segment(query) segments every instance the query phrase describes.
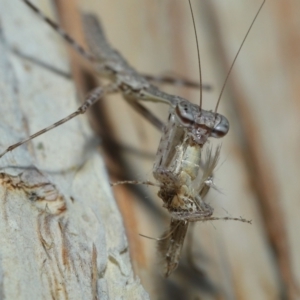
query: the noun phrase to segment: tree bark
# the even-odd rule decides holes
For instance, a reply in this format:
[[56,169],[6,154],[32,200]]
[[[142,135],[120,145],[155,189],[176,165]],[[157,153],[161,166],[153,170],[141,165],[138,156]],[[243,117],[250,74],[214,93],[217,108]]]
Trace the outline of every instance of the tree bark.
[[[130,260],[127,241],[121,217],[110,188],[105,166],[97,150],[97,144],[85,117],[80,117],[31,141],[7,154],[1,159],[0,188],[0,266],[1,273],[0,299],[119,299],[148,299],[147,294],[134,275]],[[67,115],[76,110],[80,103],[77,101],[75,87],[71,79],[57,74],[48,67],[56,68],[66,74],[70,74],[67,55],[63,44],[58,36],[20,1],[0,0],[1,35],[0,40],[0,95],[1,107],[0,114],[1,150]],[[35,1],[36,5],[47,14],[52,17],[50,1]]]

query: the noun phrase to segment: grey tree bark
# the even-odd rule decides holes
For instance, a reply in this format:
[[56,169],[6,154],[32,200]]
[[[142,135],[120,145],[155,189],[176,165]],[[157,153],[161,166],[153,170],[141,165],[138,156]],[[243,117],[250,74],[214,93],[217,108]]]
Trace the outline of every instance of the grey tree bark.
[[[136,278],[132,270],[124,228],[120,214],[111,191],[104,163],[97,150],[97,143],[85,117],[80,117],[34,140],[5,155],[0,161],[0,299],[148,299],[147,294]],[[22,1],[0,0],[0,20],[1,24],[0,41],[0,122],[1,150],[52,123],[74,111],[79,105],[72,80],[58,75],[40,63],[56,68],[68,74],[70,73],[65,49],[58,36],[26,7]],[[51,16],[50,1],[34,1],[43,10]]]

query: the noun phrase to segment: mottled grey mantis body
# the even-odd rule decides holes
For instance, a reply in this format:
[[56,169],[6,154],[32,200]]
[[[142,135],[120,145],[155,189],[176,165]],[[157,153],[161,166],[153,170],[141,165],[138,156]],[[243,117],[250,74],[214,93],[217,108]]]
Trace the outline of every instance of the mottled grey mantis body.
[[[207,156],[203,155],[203,150],[209,138],[220,138],[226,135],[229,129],[229,123],[226,118],[215,111],[207,111],[183,98],[165,93],[161,91],[133,69],[119,53],[109,45],[99,22],[92,14],[82,15],[86,38],[91,52],[86,51],[72,39],[69,35],[31,3],[27,0],[21,0],[53,28],[78,52],[85,58],[92,63],[97,73],[101,76],[108,79],[113,83],[95,88],[86,98],[84,103],[72,114],[22,141],[10,146],[1,154],[0,158],[5,154],[32,139],[66,122],[80,114],[85,113],[88,108],[108,94],[118,92],[122,94],[124,99],[137,110],[155,126],[163,131],[153,168],[153,174],[158,183],[159,189],[158,195],[163,201],[163,205],[169,212],[171,216],[171,222],[168,234],[163,236],[159,244],[160,253],[165,260],[164,276],[169,276],[177,267],[183,242],[187,231],[189,222],[224,219],[238,220],[244,222],[250,222],[241,218],[218,218],[212,217],[213,209],[203,200],[213,184],[213,172],[216,166],[220,152],[220,146],[214,152],[209,148]],[[169,118],[165,125],[141,105],[139,101],[161,102],[169,105]]]

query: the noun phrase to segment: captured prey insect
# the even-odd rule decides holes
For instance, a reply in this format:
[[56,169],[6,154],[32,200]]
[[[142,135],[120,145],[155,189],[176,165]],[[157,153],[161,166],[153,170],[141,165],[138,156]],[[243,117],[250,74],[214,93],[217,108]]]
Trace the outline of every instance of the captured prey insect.
[[[86,38],[91,52],[85,50],[79,45],[64,31],[56,24],[46,16],[28,0],[21,0],[39,15],[53,28],[78,52],[93,65],[98,74],[107,78],[113,83],[98,87],[89,94],[82,105],[74,113],[46,128],[32,135],[28,138],[9,147],[2,153],[0,157],[30,140],[64,123],[80,114],[85,113],[88,108],[108,94],[118,92],[122,93],[124,99],[160,130],[164,129],[158,149],[153,169],[153,174],[160,188],[158,195],[163,200],[165,208],[170,212],[172,220],[168,236],[162,239],[160,249],[166,260],[165,276],[170,275],[177,266],[183,241],[190,222],[219,219],[211,217],[214,210],[203,200],[212,184],[212,174],[219,156],[220,148],[203,158],[203,149],[209,137],[220,138],[226,135],[229,129],[229,123],[226,118],[216,112],[229,72],[219,97],[215,111],[207,111],[202,109],[200,99],[200,106],[191,103],[187,100],[177,96],[170,95],[161,91],[153,85],[144,77],[131,68],[119,53],[110,46],[98,21],[93,15],[83,15],[83,20]],[[164,103],[170,106],[168,121],[164,127],[160,120],[158,119],[139,103],[139,100]],[[234,220],[247,221],[243,219],[231,218]],[[253,24],[254,20],[247,33],[246,38]],[[202,82],[200,75],[200,87]]]
[[[159,240],[159,250],[164,262],[164,276],[169,276],[177,267],[186,233],[190,222],[213,220],[233,220],[252,223],[242,218],[220,218],[212,217],[213,212],[213,208],[205,202],[205,197],[211,187],[215,187],[213,181],[213,172],[217,164],[220,153],[220,145],[213,153],[211,148],[207,148],[207,156],[203,158],[203,150],[207,144],[209,138],[220,138],[225,136],[229,129],[229,123],[227,119],[216,112],[218,106],[226,83],[235,61],[257,17],[265,2],[263,1],[252,22],[240,46],[225,80],[216,107],[215,111],[206,111],[201,108],[202,100],[202,90],[200,93],[200,106],[191,103],[186,100],[176,98],[170,99],[170,107],[168,120],[164,128],[156,156],[156,158],[153,168],[153,176],[159,183],[159,190],[158,195],[164,202],[164,206],[169,212],[171,216],[171,221],[169,230]],[[200,86],[202,81],[201,74],[200,58],[199,56]],[[194,25],[195,26],[194,18],[190,0],[189,2]]]

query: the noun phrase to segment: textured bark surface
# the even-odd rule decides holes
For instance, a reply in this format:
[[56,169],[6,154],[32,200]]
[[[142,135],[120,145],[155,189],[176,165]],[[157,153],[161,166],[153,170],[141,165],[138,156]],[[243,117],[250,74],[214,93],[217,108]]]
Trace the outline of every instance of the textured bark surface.
[[[4,156],[1,160],[0,187],[0,266],[1,273],[0,299],[143,299],[148,297],[132,270],[125,233],[121,217],[110,188],[105,166],[97,150],[97,140],[91,131],[85,117],[80,117],[57,129],[42,136]],[[20,1],[0,0],[0,7],[0,91],[1,111],[0,124],[1,150],[74,111],[79,106],[73,81],[52,71],[41,64],[45,64],[69,74],[68,58],[64,46],[59,37]],[[49,16],[53,16],[51,4],[46,1],[34,1]]]

